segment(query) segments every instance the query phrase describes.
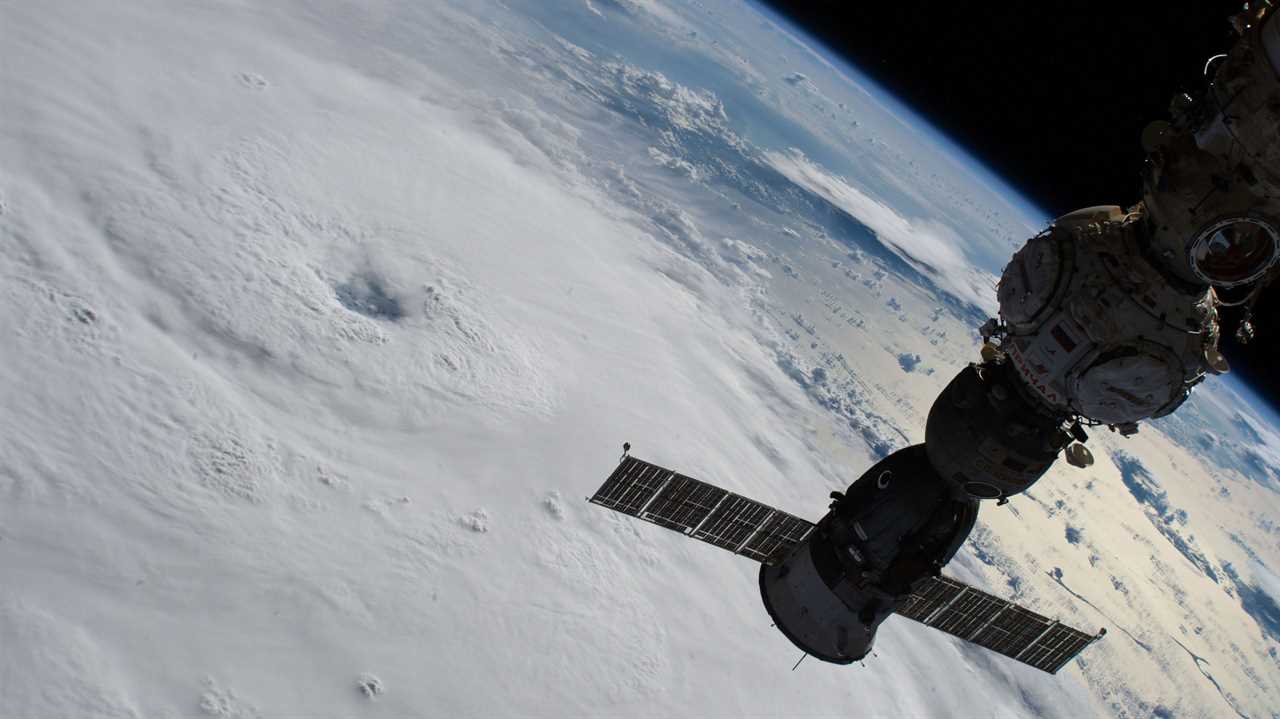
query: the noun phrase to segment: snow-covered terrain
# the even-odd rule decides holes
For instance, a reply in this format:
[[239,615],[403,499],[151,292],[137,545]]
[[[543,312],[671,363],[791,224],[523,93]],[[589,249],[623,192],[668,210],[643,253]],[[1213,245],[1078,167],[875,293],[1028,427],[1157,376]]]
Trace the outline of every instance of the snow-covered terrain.
[[688,4],[635,0],[493,4],[383,2],[5,3],[0,11],[0,717],[783,716],[1265,716],[1280,711],[1280,434],[1243,385],[1211,382],[1177,415],[1126,441],[1096,433],[1092,469],[1061,467],[1007,507],[988,506],[950,573],[1082,627],[1108,626],[1109,636],[1052,677],[897,618],[887,622],[865,667],[803,663],[760,606],[753,563],[584,503],[630,440],[639,455],[810,519],[877,457],[921,438],[932,398],[976,352],[975,326],[992,311],[994,271],[1047,220],[883,92],[760,9],[728,0]]

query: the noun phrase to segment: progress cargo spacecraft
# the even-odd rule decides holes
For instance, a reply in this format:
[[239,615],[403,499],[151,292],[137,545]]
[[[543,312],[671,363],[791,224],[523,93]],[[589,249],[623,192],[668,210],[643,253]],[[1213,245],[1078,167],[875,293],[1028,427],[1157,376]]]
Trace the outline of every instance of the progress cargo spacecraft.
[[998,500],[1028,490],[1062,454],[1075,467],[1092,464],[1085,428],[1104,425],[1127,436],[1137,431],[1139,421],[1172,413],[1206,375],[1229,371],[1219,348],[1218,306],[1243,304],[1247,309],[1235,337],[1245,343],[1254,335],[1248,313],[1263,286],[1280,270],[1280,15],[1265,0],[1229,20],[1239,36],[1229,53],[1211,58],[1205,69],[1206,87],[1199,97],[1178,94],[1170,105],[1171,120],[1150,123],[1141,138],[1146,153],[1141,202],[1128,209],[1110,206],[1082,209],[1058,219],[1014,254],[998,284],[999,317],[982,325],[981,361],[962,369],[935,401],[927,417],[925,442],[893,452],[865,472],[844,493],[832,492],[829,510],[816,524],[628,455],[589,501],[649,521],[762,562],[758,583],[763,601],[777,628],[808,656],[846,665],[869,654],[877,628],[888,616],[899,614],[1052,673],[1105,633],[1085,633],[940,574],[975,525],[980,500]]

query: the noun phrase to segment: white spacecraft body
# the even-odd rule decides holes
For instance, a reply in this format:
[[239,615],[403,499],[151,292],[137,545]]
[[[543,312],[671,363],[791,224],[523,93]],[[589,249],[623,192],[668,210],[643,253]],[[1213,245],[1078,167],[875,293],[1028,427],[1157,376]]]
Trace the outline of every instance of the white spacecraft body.
[[999,283],[998,296],[1006,333],[1002,347],[1019,376],[1040,400],[1063,415],[1077,415],[1107,424],[1122,425],[1167,414],[1177,407],[1206,373],[1226,370],[1217,349],[1218,324],[1213,291],[1208,287],[1172,282],[1143,255],[1140,245],[1144,219],[1141,212],[1126,213],[1118,207],[1097,207],[1077,211],[1055,221],[1048,231],[1032,239],[1012,257]]

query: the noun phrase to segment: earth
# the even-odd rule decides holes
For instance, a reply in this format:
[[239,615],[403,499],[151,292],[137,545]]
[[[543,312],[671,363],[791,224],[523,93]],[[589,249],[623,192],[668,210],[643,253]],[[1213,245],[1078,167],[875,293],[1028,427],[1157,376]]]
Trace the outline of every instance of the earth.
[[637,455],[810,519],[878,457],[923,438],[925,412],[941,388],[978,353],[977,326],[995,311],[993,284],[1008,256],[1051,218],[865,76],[762,7],[729,1],[586,0],[549,3],[231,2],[186,6],[142,0],[126,3],[4,3],[0,11],[0,337],[0,715],[7,717],[978,716],[1276,716],[1280,711],[1280,419],[1236,378],[1210,379],[1179,412],[1127,439],[1096,430],[1089,470],[1061,466],[1005,507],[988,505],[949,573],[1079,627],[1109,634],[1052,677],[898,617],[881,627],[874,658],[849,667],[803,662],[760,605],[752,562],[585,503],[630,441]]

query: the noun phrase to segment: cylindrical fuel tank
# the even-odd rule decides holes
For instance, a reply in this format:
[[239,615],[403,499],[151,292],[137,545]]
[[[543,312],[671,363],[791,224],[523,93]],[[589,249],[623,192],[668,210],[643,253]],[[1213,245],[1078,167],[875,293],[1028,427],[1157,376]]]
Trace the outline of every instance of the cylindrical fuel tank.
[[885,457],[854,482],[844,494],[834,493],[830,512],[821,519],[810,536],[775,566],[763,565],[758,579],[763,602],[778,629],[803,651],[825,661],[844,664],[863,658],[871,649],[877,627],[892,612],[896,602],[908,594],[913,583],[936,572],[951,558],[971,529],[976,516],[977,502],[961,496],[933,470],[923,445],[914,445]]
[[1023,492],[1045,473],[1072,437],[1062,430],[1063,421],[1042,409],[1043,405],[1027,395],[1020,379],[1007,363],[989,362],[967,367],[959,373],[937,398],[928,415],[926,426],[926,446],[929,460],[941,476],[968,495],[978,499],[996,499]]

